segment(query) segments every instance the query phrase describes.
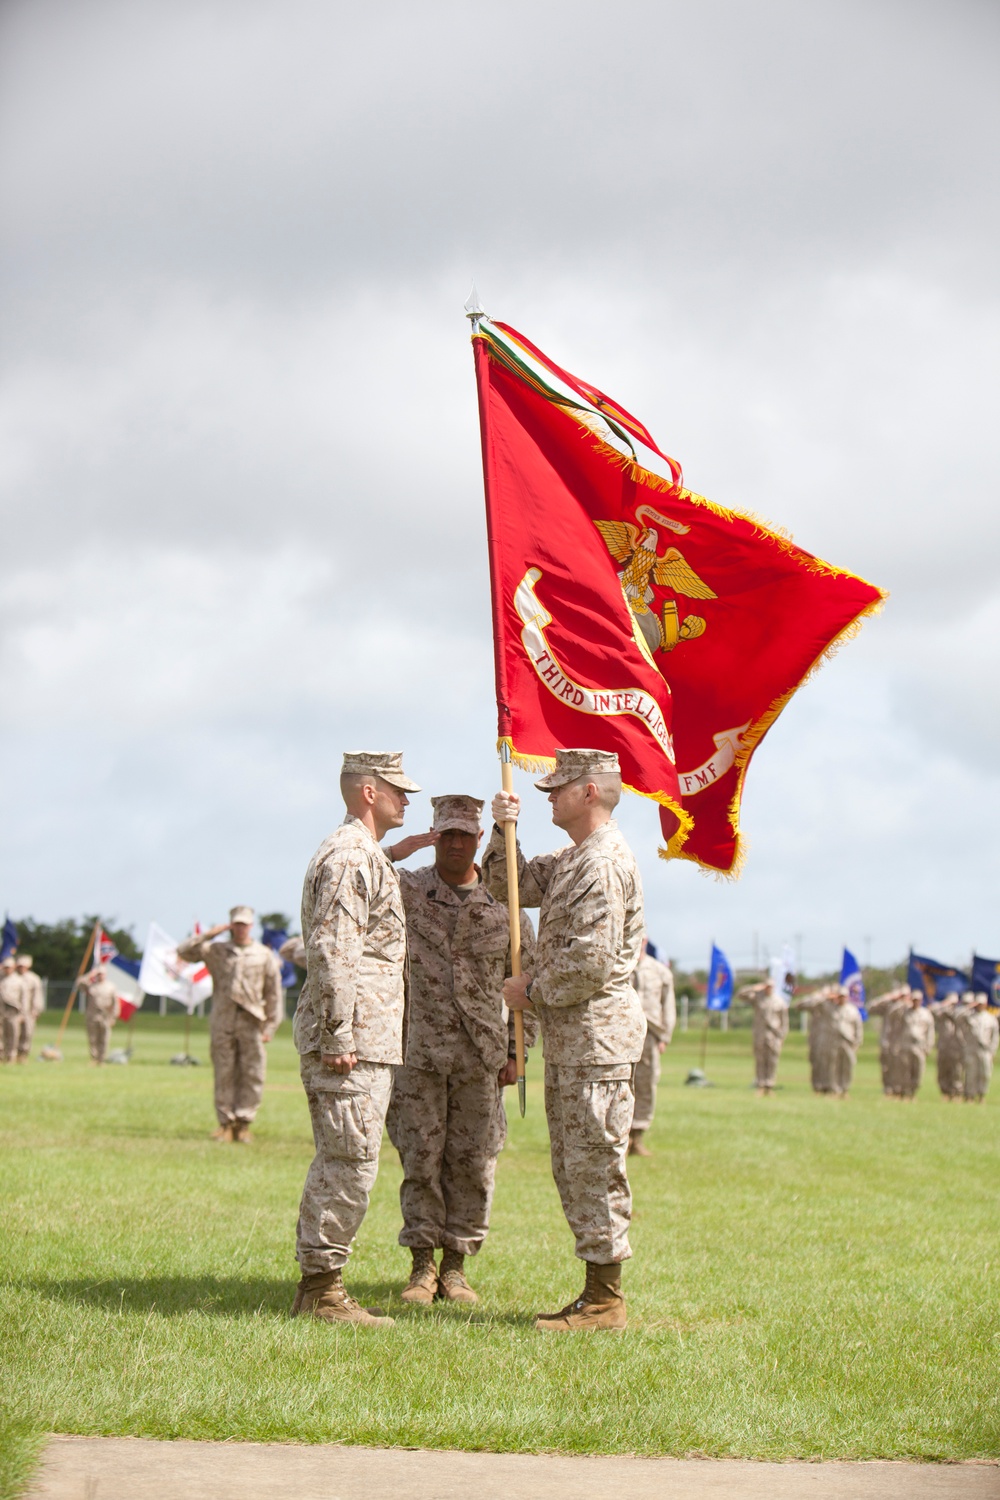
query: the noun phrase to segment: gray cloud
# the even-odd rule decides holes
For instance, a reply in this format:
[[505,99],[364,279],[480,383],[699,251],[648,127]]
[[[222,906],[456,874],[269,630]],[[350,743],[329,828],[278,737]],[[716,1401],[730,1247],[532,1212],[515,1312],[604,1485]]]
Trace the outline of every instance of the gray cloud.
[[[754,930],[775,947],[798,931],[815,963],[864,933],[886,958],[912,937],[960,958],[971,941],[1000,952],[992,898],[998,790],[996,400],[995,192],[997,10],[981,4],[655,5],[426,5],[103,3],[8,2],[0,14],[0,185],[7,207],[1,247],[7,336],[0,366],[0,472],[9,541],[0,591],[0,691],[20,712],[1,753],[6,785],[18,788],[5,823],[4,901],[43,916],[93,906],[181,927],[243,898],[290,907],[304,861],[336,813],[330,771],[345,743],[405,743],[421,778],[488,792],[493,772],[489,618],[475,398],[461,303],[475,273],[492,309],[641,414],[698,490],[791,527],[801,544],[892,589],[891,608],[793,703],[764,745],[749,780],[745,821],[754,847],[744,881],[732,888],[655,860],[656,820],[637,802],[622,815],[643,856],[655,934],[692,959],[725,928],[747,955]],[[528,815],[527,837],[549,840],[543,808]]]

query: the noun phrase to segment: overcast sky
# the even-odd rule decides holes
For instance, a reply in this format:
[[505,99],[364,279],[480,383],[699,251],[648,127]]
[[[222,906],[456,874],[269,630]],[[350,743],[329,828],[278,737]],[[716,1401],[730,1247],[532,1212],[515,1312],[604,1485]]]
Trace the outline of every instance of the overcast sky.
[[[336,777],[344,748],[399,748],[426,791],[490,795],[497,781],[490,625],[477,413],[464,303],[474,276],[487,308],[640,415],[697,491],[790,528],[801,545],[890,589],[890,604],[790,705],[752,764],[743,811],[750,860],[736,885],[658,860],[656,808],[630,797],[621,818],[642,864],[652,936],[685,963],[704,963],[712,937],[738,962],[798,940],[807,968],[833,967],[844,943],[882,963],[900,958],[909,943],[951,961],[1000,952],[997,839],[1000,816],[1000,526],[997,503],[998,292],[996,172],[1000,11],[994,3],[704,0],[700,3],[346,4],[297,0],[6,0],[0,11],[0,176],[2,255],[0,690],[5,708],[0,904],[41,920],[95,910],[145,931],[151,917],[175,933],[218,919],[236,901],[296,912],[305,862],[340,816]],[[524,776],[528,852],[561,843]],[[422,796],[406,826],[428,825]]]

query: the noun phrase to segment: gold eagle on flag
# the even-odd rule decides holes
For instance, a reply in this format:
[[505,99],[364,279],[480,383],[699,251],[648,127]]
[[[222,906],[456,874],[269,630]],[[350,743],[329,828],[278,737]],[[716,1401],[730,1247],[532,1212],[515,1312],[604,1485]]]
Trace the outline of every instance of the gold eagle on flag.
[[705,632],[706,622],[700,615],[688,614],[681,622],[676,600],[664,601],[659,617],[649,609],[655,598],[650,581],[686,598],[710,600],[719,597],[693,570],[676,547],[668,547],[662,555],[658,554],[659,534],[648,522],[652,520],[678,534],[686,534],[691,528],[666,517],[645,504],[636,511],[637,525],[621,521],[597,520],[596,525],[612,558],[625,566],[619,575],[626,601],[650,649],[670,652],[682,640],[693,640]]

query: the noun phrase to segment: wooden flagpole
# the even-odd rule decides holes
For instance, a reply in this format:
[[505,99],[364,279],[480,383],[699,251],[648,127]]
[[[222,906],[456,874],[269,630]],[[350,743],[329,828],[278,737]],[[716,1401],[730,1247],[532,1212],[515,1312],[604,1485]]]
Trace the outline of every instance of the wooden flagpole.
[[[508,821],[504,826],[509,919],[509,928],[512,976],[516,978],[521,976],[521,946],[520,909],[517,858],[516,823]],[[525,1047],[523,1013],[520,1009],[513,1011],[514,1023],[518,1102],[520,1115],[524,1117],[526,1106]],[[501,783],[504,792],[514,792],[511,744],[502,736],[500,745]],[[480,320],[486,315],[474,284],[464,309],[475,337]],[[485,462],[484,458],[484,482],[488,484],[485,474]],[[485,444],[485,429],[482,434]]]
[[[516,978],[521,975],[521,936],[516,823],[508,820],[504,825],[512,976]],[[526,1106],[526,1075],[523,1010],[518,1009],[513,1012],[514,1020],[518,1102],[520,1115],[524,1117]],[[501,747],[501,781],[503,792],[513,792],[513,769],[510,744],[503,740]]]
[[90,962],[100,924],[99,919],[95,924],[87,944],[79,970],[70,992],[54,1045],[54,1049],[58,1050],[83,976]]

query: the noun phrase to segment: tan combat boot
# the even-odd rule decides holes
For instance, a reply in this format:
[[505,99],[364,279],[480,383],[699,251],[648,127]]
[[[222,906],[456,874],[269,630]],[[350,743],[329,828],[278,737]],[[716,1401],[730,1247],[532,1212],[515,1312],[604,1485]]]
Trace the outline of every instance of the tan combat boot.
[[464,1273],[464,1254],[446,1247],[443,1252],[439,1282],[439,1295],[442,1299],[471,1305],[478,1303],[478,1296],[466,1280]]
[[391,1326],[395,1320],[378,1312],[363,1308],[347,1291],[343,1284],[341,1269],[303,1277],[298,1286],[290,1315],[310,1317],[331,1323],[347,1323],[365,1326]]
[[250,1128],[250,1121],[237,1119],[233,1121],[231,1137],[234,1143],[247,1144],[251,1142],[253,1138]]
[[627,1326],[625,1301],[621,1288],[621,1265],[617,1263],[603,1265],[587,1262],[585,1287],[581,1296],[555,1314],[538,1316],[535,1323],[536,1331],[564,1332],[608,1330],[622,1331]]
[[233,1126],[230,1124],[221,1124],[212,1132],[211,1139],[221,1143],[231,1143],[233,1140]]
[[628,1156],[651,1157],[652,1153],[643,1141],[644,1129],[634,1129],[630,1131]]
[[409,1281],[401,1294],[401,1300],[409,1304],[431,1306],[438,1291],[438,1276],[434,1249],[427,1247],[411,1247],[412,1265]]

